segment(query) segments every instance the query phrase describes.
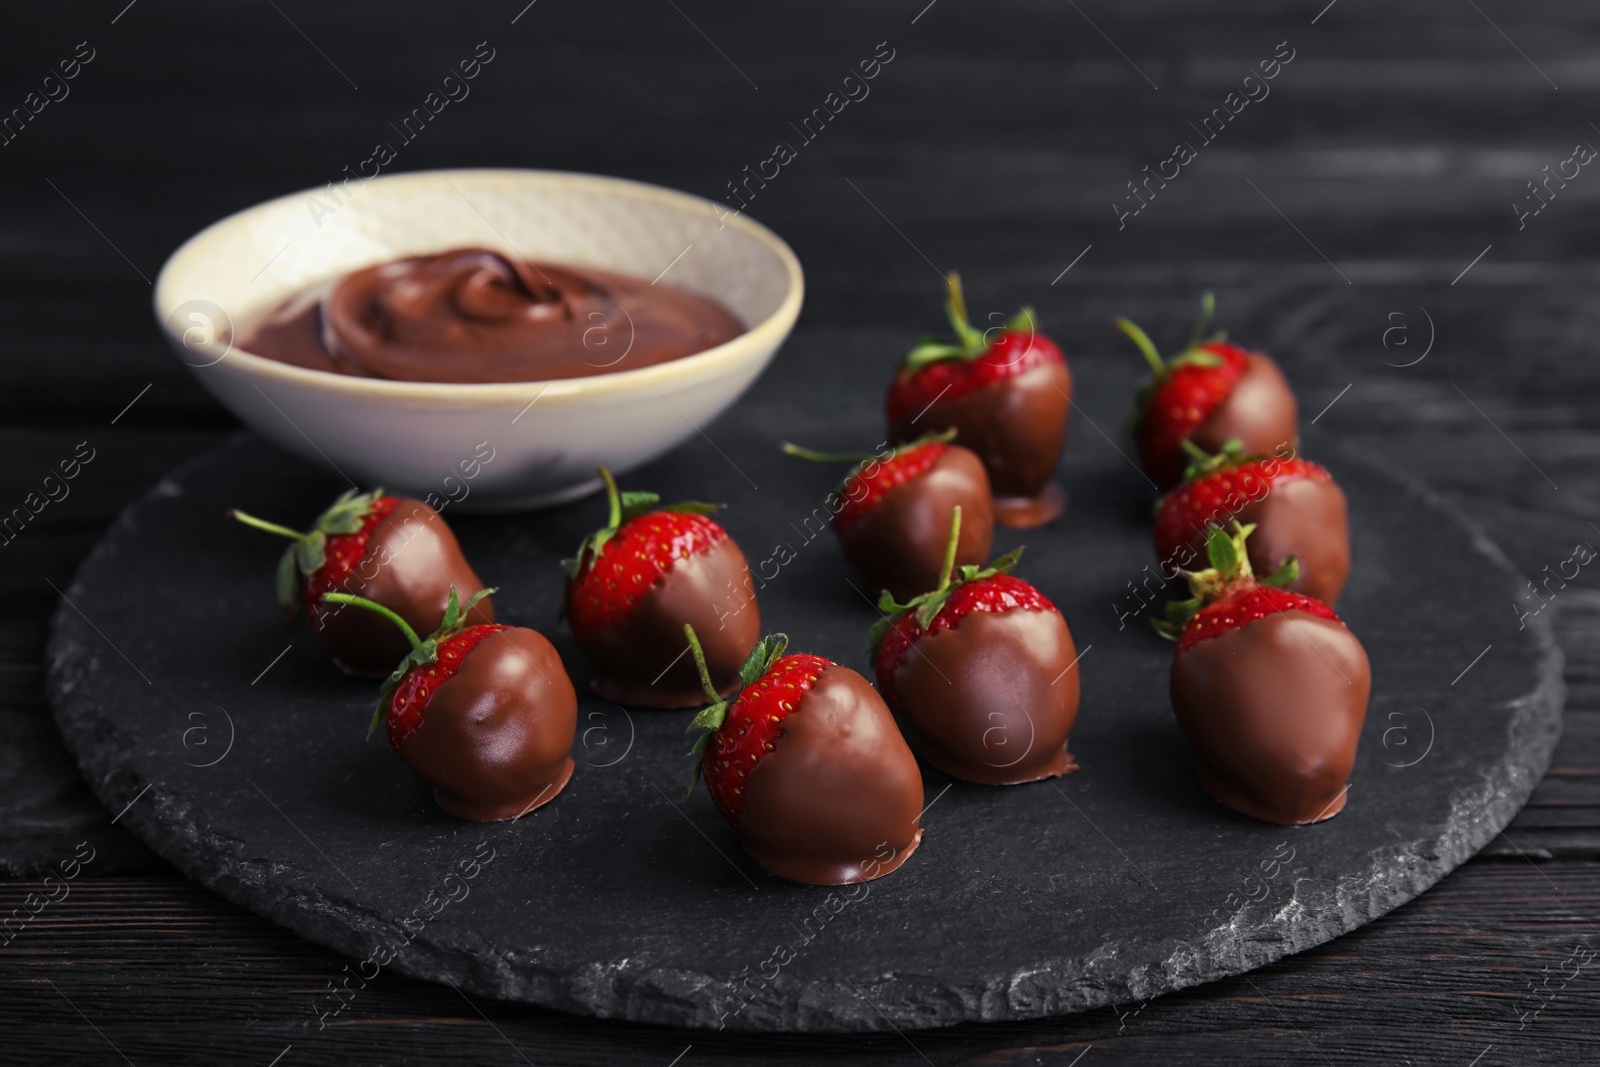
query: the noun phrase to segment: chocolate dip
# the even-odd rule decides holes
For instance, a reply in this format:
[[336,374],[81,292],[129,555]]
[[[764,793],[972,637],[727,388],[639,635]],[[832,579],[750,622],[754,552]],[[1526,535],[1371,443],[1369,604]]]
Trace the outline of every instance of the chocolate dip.
[[1344,587],[1351,566],[1346,497],[1338,485],[1329,480],[1306,478],[1275,479],[1265,497],[1241,510],[1236,517],[1239,522],[1258,525],[1246,543],[1253,573],[1264,576],[1275,573],[1292,554],[1298,558],[1300,577],[1289,588],[1333,605]]
[[[432,507],[421,501],[401,497],[387,516],[373,528],[366,552],[347,579],[331,591],[363,596],[386,606],[408,621],[420,635],[432,634],[442,622],[452,585],[463,603],[484,585],[465,559],[450,527]],[[392,622],[360,607],[317,603],[308,605],[312,628],[343,670],[355,676],[381,678],[391,673],[411,649],[406,638]],[[483,599],[470,612],[469,624],[492,623],[496,619],[490,598]]]
[[1343,809],[1371,686],[1370,666],[1362,645],[1342,623],[1290,609],[1202,641],[1176,655],[1171,672],[1171,698],[1180,726],[1197,754],[1200,784],[1211,796],[1228,807],[1264,821],[1288,825],[1310,823],[1331,817]]
[[686,654],[685,622],[693,626],[704,650],[713,684],[725,694],[739,684],[739,669],[760,637],[760,614],[745,557],[732,538],[723,538],[707,552],[678,559],[623,617],[604,626],[586,627],[575,633],[582,651],[598,672],[592,686],[596,694],[620,704],[642,707],[674,708],[704,705],[705,699],[693,657]]
[[308,287],[242,330],[237,345],[247,352],[296,366],[348,375],[418,382],[483,383],[569,379],[650,366],[701,352],[739,336],[746,328],[718,301],[672,285],[590,268],[526,262],[483,248],[463,248],[370,267]]
[[885,589],[902,601],[934,589],[940,576],[954,508],[961,505],[963,515],[955,562],[957,566],[986,562],[992,544],[993,524],[990,485],[982,463],[971,450],[952,445],[921,475],[891,489],[865,517],[838,530],[845,557],[878,589]]
[[1078,712],[1080,684],[1075,644],[1059,611],[1017,609],[1005,612],[973,611],[952,627],[919,636],[894,673],[894,692],[905,717],[918,731],[918,751],[929,763],[953,776],[983,784],[1014,784],[1067,774],[1078,766],[1067,750],[1067,737]]
[[552,644],[535,630],[512,627],[486,637],[462,661],[458,672],[439,686],[428,702],[420,725],[401,741],[399,754],[418,775],[435,787],[435,799],[446,811],[466,819],[489,821],[511,820],[550,801],[561,791],[575,769],[570,754],[576,726],[577,695]]
[[917,763],[881,697],[862,675],[836,664],[823,671],[794,711],[783,719],[781,740],[749,774],[739,832],[744,849],[763,869],[790,880],[817,885],[838,885],[871,880],[896,870],[920,844],[923,786]]
[[1298,441],[1297,404],[1293,393],[1277,364],[1265,355],[1248,353],[1248,363],[1232,391],[1210,414],[1191,436],[1193,442],[1208,453],[1217,453],[1229,439],[1240,439],[1245,454],[1274,454],[1284,446]]
[[1070,375],[1063,362],[1048,359],[1013,377],[997,380],[952,400],[936,401],[926,412],[891,427],[897,440],[908,440],[955,426],[959,443],[978,455],[986,468],[993,491],[995,519],[1003,525],[1018,528],[1038,527],[1058,516],[1064,508],[1064,497],[1052,481],[1065,439],[1072,387]]

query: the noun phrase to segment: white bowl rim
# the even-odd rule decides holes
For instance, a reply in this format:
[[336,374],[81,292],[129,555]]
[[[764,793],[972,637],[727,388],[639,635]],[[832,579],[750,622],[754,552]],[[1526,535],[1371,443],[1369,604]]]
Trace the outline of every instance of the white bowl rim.
[[[505,405],[531,399],[572,397],[631,391],[646,385],[670,384],[675,380],[698,379],[745,362],[753,351],[777,350],[796,320],[804,297],[804,276],[798,258],[782,237],[749,217],[729,211],[718,220],[738,228],[771,250],[783,266],[789,283],[781,303],[765,318],[728,341],[695,354],[641,368],[562,379],[485,383],[422,382],[363,377],[294,366],[233,347],[231,334],[226,354],[217,361],[234,360],[241,370],[266,380],[339,394],[417,403],[480,406],[485,403]],[[689,193],[631,179],[571,171],[518,168],[445,168],[387,174],[368,180],[387,184],[439,177],[487,177],[544,179],[549,182],[607,186],[621,195],[702,208],[717,214],[724,210],[710,200]],[[206,237],[272,205],[300,200],[321,191],[319,186],[274,198],[230,214],[195,233],[169,255],[157,276],[152,302],[158,323],[171,342],[178,343],[162,307],[173,267]]]

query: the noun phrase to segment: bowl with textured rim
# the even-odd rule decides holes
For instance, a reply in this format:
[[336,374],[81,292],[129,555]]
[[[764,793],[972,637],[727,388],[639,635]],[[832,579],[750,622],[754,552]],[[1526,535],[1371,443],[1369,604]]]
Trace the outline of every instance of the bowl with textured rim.
[[[227,217],[193,236],[169,257],[155,283],[154,312],[174,350],[207,390],[255,432],[308,462],[334,468],[354,485],[376,485],[465,510],[513,510],[554,505],[594,491],[600,464],[622,473],[657,457],[694,435],[735,402],[773,358],[798,316],[805,288],[800,264],[785,242],[763,226],[699,197],[625,179],[550,171],[473,169],[406,173],[304,191],[272,200]],[[478,384],[434,383],[365,378],[294,366],[252,354],[233,344],[236,328],[316,282],[399,257],[480,245],[516,257],[657,277],[722,301],[746,327],[736,338],[699,353],[656,365],[562,380]]]

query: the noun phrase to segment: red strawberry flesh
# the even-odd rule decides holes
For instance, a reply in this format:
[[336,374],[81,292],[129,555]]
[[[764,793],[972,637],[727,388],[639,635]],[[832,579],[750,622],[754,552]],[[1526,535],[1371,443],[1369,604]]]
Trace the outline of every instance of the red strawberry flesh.
[[1057,345],[1044,335],[1027,331],[1007,330],[999,335],[982,356],[971,359],[953,358],[932,363],[913,373],[900,372],[895,378],[887,400],[887,414],[891,426],[913,418],[937,401],[952,401],[998,381],[1018,376],[1039,364],[1065,361]]
[[1342,622],[1332,609],[1317,599],[1301,594],[1268,586],[1249,583],[1203,607],[1188,622],[1179,639],[1176,654],[1180,655],[1198,643],[1243,627],[1277,613],[1297,610],[1316,617]]
[[925,630],[918,625],[914,611],[902,615],[884,637],[876,658],[876,668],[880,692],[891,695],[893,675],[917,640],[925,634],[952,628],[972,612],[1003,612],[1015,610],[1055,610],[1053,603],[1031,584],[1009,574],[1002,573],[962,584],[956,588]]
[[783,737],[782,721],[798,707],[800,700],[832,662],[825,658],[807,653],[782,656],[758,681],[744,688],[728,709],[723,722],[713,735],[702,757],[702,772],[714,803],[734,825],[738,826],[745,807],[744,786],[749,774]]
[[384,496],[375,500],[364,515],[359,529],[351,533],[326,535],[324,550],[325,562],[316,572],[302,577],[303,597],[314,622],[324,612],[330,610],[320,599],[325,592],[342,591],[345,582],[354,572],[366,554],[374,529],[387,518],[399,502],[398,497]]
[[842,531],[855,526],[873,510],[890,491],[926,473],[950,449],[946,443],[930,443],[897,449],[887,460],[880,462],[870,461],[849,475],[839,491],[844,503],[834,518],[835,529]]
[[705,516],[659,510],[628,520],[602,548],[598,558],[590,561],[574,580],[568,607],[573,628],[602,626],[624,617],[640,599],[678,560],[705,553],[729,536],[721,526]]
[[[1161,500],[1155,520],[1155,539],[1159,557],[1167,561],[1186,544],[1204,540],[1208,525],[1223,526],[1251,502],[1261,499],[1277,483],[1295,479],[1309,479],[1324,482],[1332,481],[1329,472],[1319,465],[1297,457],[1286,460],[1268,457],[1203,475],[1174,489]],[[1229,507],[1230,496],[1242,502],[1236,507]]]
[[1180,360],[1161,377],[1147,399],[1137,427],[1136,436],[1144,466],[1163,486],[1181,479],[1184,464],[1180,442],[1191,437],[1234,390],[1249,364],[1249,353],[1243,349],[1217,340],[1196,345],[1196,350],[1222,359],[1219,366],[1206,366]]
[[485,639],[506,629],[501,623],[472,626],[438,643],[436,662],[423,666],[413,666],[405,674],[391,698],[391,707],[386,719],[387,733],[392,746],[398,753],[403,740],[421,725],[428,702],[438,687],[455,675],[468,654]]

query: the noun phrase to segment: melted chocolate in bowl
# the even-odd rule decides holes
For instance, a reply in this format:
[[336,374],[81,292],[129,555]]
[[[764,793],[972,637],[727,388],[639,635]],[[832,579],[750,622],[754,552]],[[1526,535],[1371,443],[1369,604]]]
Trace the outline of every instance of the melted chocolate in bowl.
[[651,366],[692,355],[729,341],[745,331],[745,326],[717,300],[675,286],[608,271],[515,260],[485,248],[465,248],[393,261],[312,285],[291,297],[240,331],[239,348],[290,365],[346,375],[418,382],[487,383],[568,379]]

